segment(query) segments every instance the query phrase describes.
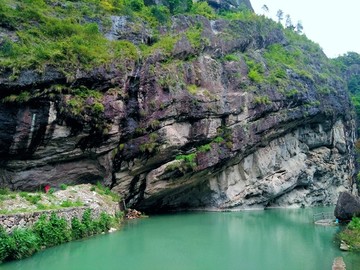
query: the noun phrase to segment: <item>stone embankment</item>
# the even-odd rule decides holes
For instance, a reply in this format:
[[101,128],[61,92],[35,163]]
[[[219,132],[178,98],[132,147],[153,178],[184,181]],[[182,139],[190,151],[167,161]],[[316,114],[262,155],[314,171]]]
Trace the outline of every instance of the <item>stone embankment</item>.
[[[0,215],[0,225],[8,232],[10,232],[17,228],[28,228],[32,226],[39,219],[41,215],[45,214],[45,215],[49,216],[53,213],[56,213],[58,217],[63,218],[70,224],[72,218],[77,217],[75,218],[81,219],[85,210],[89,207],[74,207],[72,208],[61,209],[55,210],[39,211],[27,213],[8,214],[4,215]],[[98,218],[103,210],[98,208],[92,210],[92,216],[94,219]]]
[[[12,192],[6,195],[2,195],[2,200],[0,205],[2,212],[0,215],[0,226],[3,226],[5,230],[9,232],[17,228],[31,227],[39,218],[43,214],[49,216],[53,213],[56,213],[58,217],[63,218],[70,224],[72,218],[76,217],[81,220],[83,214],[86,209],[91,209],[93,219],[97,219],[102,212],[105,212],[113,217],[120,210],[118,201],[118,197],[114,198],[112,193],[101,186],[96,186],[89,184],[80,184],[82,185],[69,186],[62,190],[58,190],[52,193],[31,193],[19,192],[21,193]],[[31,198],[38,198],[38,201],[31,201]],[[46,210],[39,209],[39,206],[46,207]]]

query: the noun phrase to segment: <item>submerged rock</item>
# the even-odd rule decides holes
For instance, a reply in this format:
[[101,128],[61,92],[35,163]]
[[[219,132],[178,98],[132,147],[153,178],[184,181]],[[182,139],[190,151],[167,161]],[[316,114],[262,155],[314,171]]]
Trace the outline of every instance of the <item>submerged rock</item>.
[[346,270],[346,266],[344,262],[343,257],[339,257],[335,258],[333,263],[332,270]]

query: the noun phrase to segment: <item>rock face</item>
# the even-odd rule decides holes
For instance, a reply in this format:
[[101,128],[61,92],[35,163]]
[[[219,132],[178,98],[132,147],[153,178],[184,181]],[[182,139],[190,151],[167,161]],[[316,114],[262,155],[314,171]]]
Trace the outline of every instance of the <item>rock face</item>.
[[252,5],[251,4],[249,0],[208,0],[208,3],[212,6],[216,8],[228,9],[239,8],[246,8],[252,11],[253,11]]
[[352,219],[352,217],[356,216],[360,216],[360,198],[355,196],[348,192],[341,192],[338,199],[334,213],[334,214],[339,220],[348,221]]
[[[33,98],[21,104],[0,102],[0,183],[2,187],[31,190],[47,184],[52,185],[82,183],[101,181],[123,196],[128,206],[148,212],[179,209],[242,209],[275,206],[307,206],[335,203],[338,192],[348,190],[352,186],[354,127],[349,99],[341,81],[329,77],[325,78],[287,67],[275,77],[275,83],[266,83],[257,78],[252,70],[254,60],[258,63],[256,72],[266,75],[272,72],[266,53],[271,45],[286,47],[290,40],[279,27],[270,27],[260,22],[227,21],[223,20],[210,21],[201,16],[189,17],[180,15],[172,18],[172,26],[159,32],[165,36],[176,33],[179,37],[170,52],[157,50],[140,61],[131,60],[86,72],[78,70],[70,83],[66,77],[48,68],[41,74],[31,71],[21,71],[15,80],[4,73],[0,76],[1,97],[25,90],[34,94]],[[68,90],[85,86],[101,93],[102,98],[75,96]],[[325,68],[312,56],[308,56],[309,67],[316,69]],[[202,27],[198,40],[191,39],[188,31],[197,31],[199,23]],[[73,104],[81,98],[84,105],[82,110],[76,111]],[[126,38],[126,34],[113,31],[111,39]],[[122,26],[127,20],[113,17],[113,23]],[[51,92],[54,84],[61,85],[64,91]],[[127,40],[142,43],[135,34]],[[34,95],[39,92],[55,93],[51,95]],[[286,85],[279,79],[286,77]]]

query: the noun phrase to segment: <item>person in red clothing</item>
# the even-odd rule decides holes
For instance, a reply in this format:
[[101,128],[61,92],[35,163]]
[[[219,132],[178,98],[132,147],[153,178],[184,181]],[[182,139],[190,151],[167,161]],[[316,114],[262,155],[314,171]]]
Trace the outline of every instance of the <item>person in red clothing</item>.
[[50,185],[47,185],[44,187],[45,193],[48,193],[50,189]]

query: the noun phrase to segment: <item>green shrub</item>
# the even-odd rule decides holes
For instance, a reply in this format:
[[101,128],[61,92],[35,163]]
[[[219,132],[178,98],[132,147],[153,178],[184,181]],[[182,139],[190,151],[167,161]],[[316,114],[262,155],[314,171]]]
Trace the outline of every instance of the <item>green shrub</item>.
[[353,217],[349,224],[348,223],[348,228],[351,230],[360,230],[360,217]]
[[104,186],[99,182],[97,182],[96,186],[97,190],[95,191],[101,195],[107,195],[111,196],[112,200],[115,202],[119,202],[120,200],[121,199],[119,194],[112,192],[109,188]]
[[36,206],[38,210],[45,210],[49,208],[45,205],[40,203],[37,203]]
[[30,256],[34,253],[39,250],[39,239],[35,233],[28,229],[15,229],[10,236],[13,242],[13,243],[10,244],[11,247],[9,251],[9,255],[7,259],[13,260],[22,259]]
[[262,64],[260,63],[256,63],[254,60],[246,59],[246,63],[249,69],[248,76],[251,81],[258,83],[262,82],[264,78],[262,74],[264,73],[264,68]]
[[186,35],[190,43],[193,48],[199,48],[206,43],[206,40],[202,38],[202,34],[203,28],[201,25],[197,25],[199,26],[189,28],[186,32]]
[[180,38],[177,36],[162,36],[158,41],[151,46],[139,46],[142,48],[143,54],[144,56],[148,56],[154,53],[154,51],[159,50],[163,52],[164,54],[169,55],[171,54],[174,48],[174,46],[178,40]]
[[229,61],[238,61],[240,60],[239,56],[238,56],[234,54],[229,54],[224,56],[224,60]]
[[7,188],[1,188],[0,191],[0,195],[9,195],[10,194],[10,190]]
[[287,77],[286,71],[283,69],[279,68],[275,70],[274,75],[276,78],[281,79],[286,79]]
[[41,245],[48,247],[54,246],[71,240],[71,234],[67,224],[66,220],[58,217],[55,213],[52,213],[48,221],[46,215],[42,215],[39,219],[34,225],[33,231],[37,234],[41,241]]
[[66,190],[68,186],[65,184],[61,184],[60,187],[61,190]]
[[33,195],[29,194],[26,192],[21,192],[19,193],[20,197],[21,197],[25,199],[29,202],[33,204],[37,204],[41,199],[41,195],[39,194]]
[[266,105],[271,104],[271,101],[269,97],[267,96],[258,96],[254,98],[254,99],[255,104],[262,104]]
[[233,20],[248,21],[252,22],[257,21],[261,21],[262,19],[262,17],[258,16],[253,12],[247,9],[243,9],[245,10],[234,10],[236,11],[230,10],[225,10],[220,13],[220,17],[224,18],[228,20]]
[[193,169],[197,166],[196,157],[196,153],[193,153],[185,155],[180,155],[176,156],[176,160],[180,160],[184,161],[185,165],[189,166],[192,170]]
[[291,89],[291,90],[286,92],[285,95],[287,97],[291,97],[295,96],[300,92],[296,89]]
[[203,145],[197,148],[198,151],[201,152],[206,152],[211,151],[212,147],[211,148],[211,144],[205,144],[207,145]]
[[101,232],[105,232],[109,230],[110,229],[112,224],[112,220],[111,216],[104,212],[103,211],[100,215],[99,219],[98,224],[99,227]]
[[198,87],[196,85],[192,84],[188,85],[187,88],[188,92],[192,94],[193,95],[195,95],[197,93],[198,89]]
[[10,236],[0,225],[0,261],[13,260],[25,258],[30,256],[42,247],[49,247],[61,244],[72,239],[80,239],[94,234],[108,231],[115,222],[121,220],[124,213],[120,212],[117,212],[114,218],[105,212],[102,212],[97,220],[93,220],[91,216],[91,209],[85,209],[81,222],[76,216],[71,221],[71,227],[64,218],[60,218],[53,212],[48,219],[45,214],[41,215],[38,220],[31,229],[16,229]]
[[168,22],[170,18],[170,12],[168,8],[164,6],[159,5],[161,6],[156,5],[156,6],[151,7],[151,11],[152,15],[156,18],[159,23],[163,24]]
[[142,0],[130,0],[130,4],[129,2],[130,8],[134,11],[141,11],[144,7],[144,1]]
[[14,248],[14,242],[13,240],[4,229],[1,225],[0,227],[0,262],[5,260],[10,254],[10,253]]
[[216,18],[216,15],[214,10],[212,7],[211,8],[207,2],[194,2],[192,6],[190,12],[192,14],[201,15],[211,20]]
[[269,62],[268,63],[271,67],[275,68],[282,64],[282,65],[286,65],[288,67],[296,67],[297,63],[297,60],[299,60],[299,52],[297,51],[290,51],[286,49],[283,45],[279,44],[273,44],[268,47],[264,55],[265,59]]
[[356,251],[360,251],[360,217],[353,217],[351,221],[348,225],[346,229],[339,234],[339,238],[347,244],[349,245],[351,250]]
[[85,227],[87,236],[88,236],[92,235],[95,229],[93,219],[92,221],[91,213],[91,209],[86,209],[83,214],[81,222],[84,226]]
[[103,104],[99,102],[95,102],[92,107],[92,109],[95,115],[98,115],[104,112],[105,109]]
[[75,240],[83,238],[87,236],[86,227],[78,218],[74,217],[71,221],[71,233],[72,239],[76,239]]
[[263,76],[261,75],[260,74],[257,70],[253,70],[253,69],[249,71],[248,76],[250,80],[256,83],[259,83],[263,81]]
[[65,208],[72,207],[78,207],[83,206],[83,203],[82,202],[78,200],[75,202],[73,202],[69,200],[65,200],[61,202],[60,206]]
[[213,140],[215,143],[221,143],[225,141],[224,138],[223,138],[219,136],[217,137]]

